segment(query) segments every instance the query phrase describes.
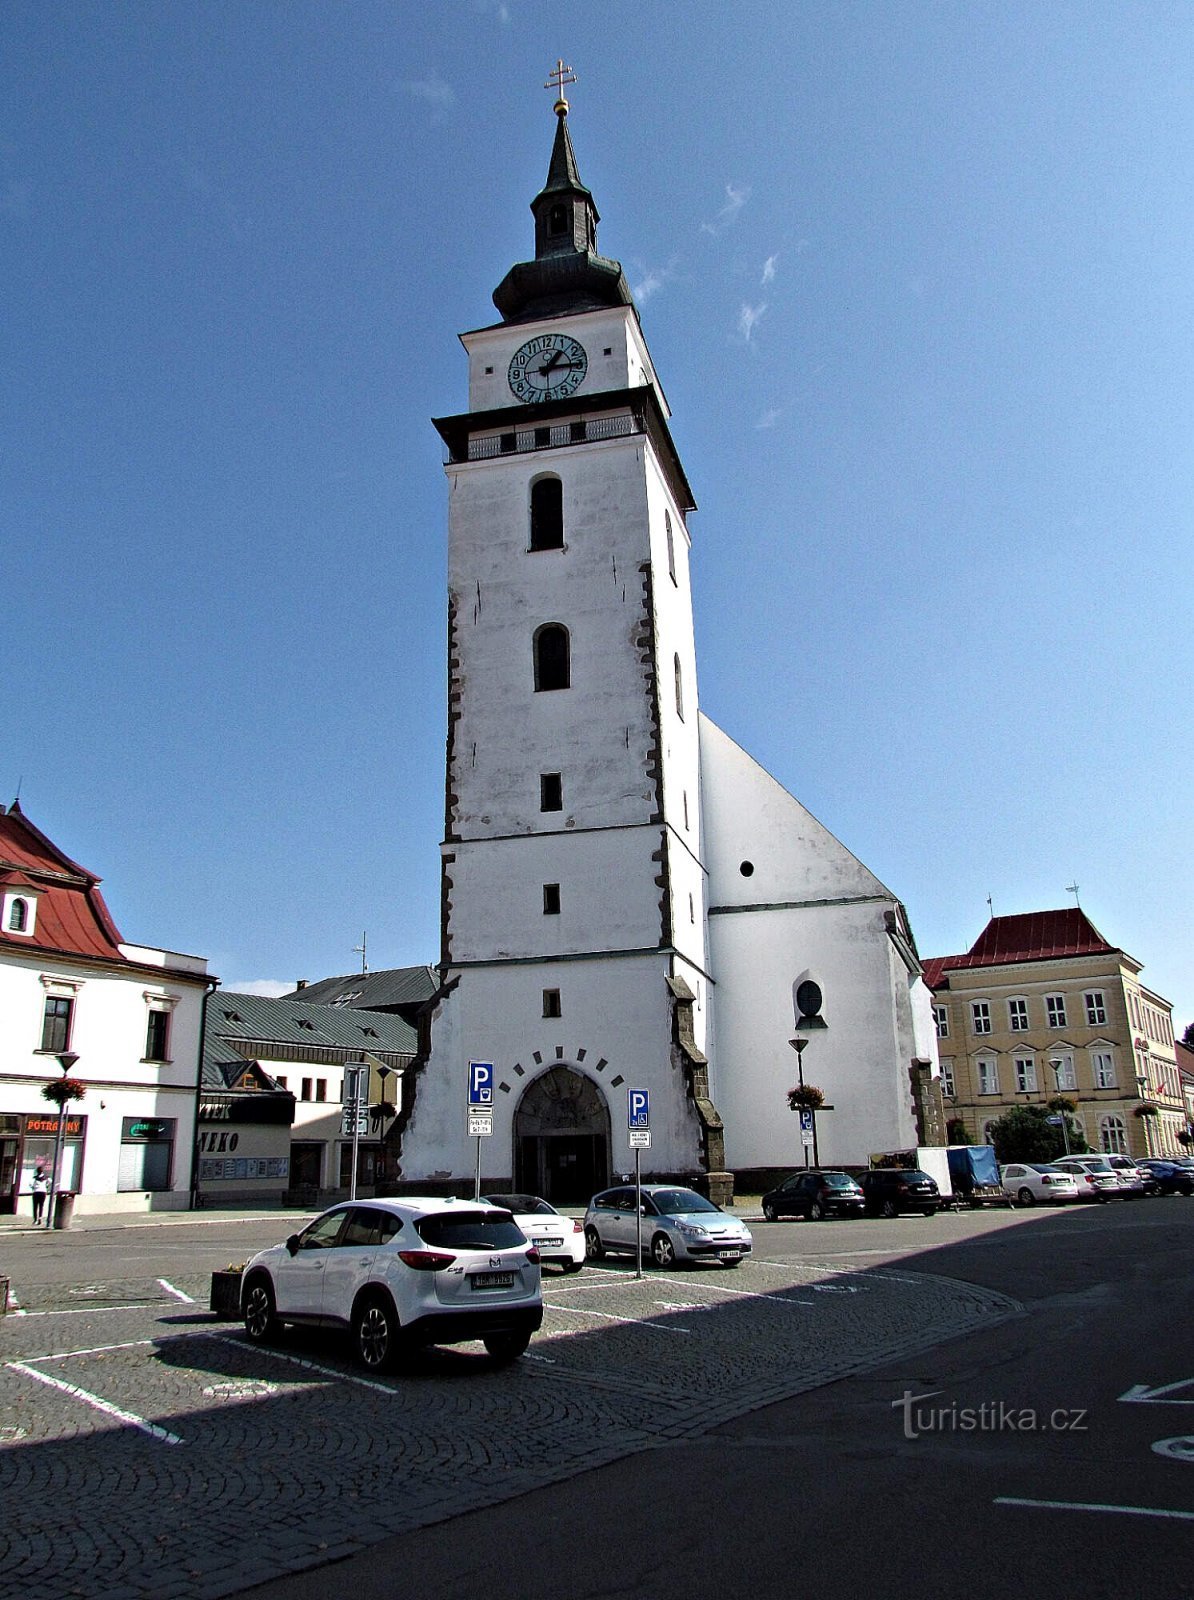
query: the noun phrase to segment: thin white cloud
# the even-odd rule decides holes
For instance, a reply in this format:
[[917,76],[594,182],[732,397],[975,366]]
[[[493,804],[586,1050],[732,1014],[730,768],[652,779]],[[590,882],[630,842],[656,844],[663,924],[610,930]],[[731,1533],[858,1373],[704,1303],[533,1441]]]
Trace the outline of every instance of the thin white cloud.
[[775,253],[769,256],[764,262],[761,275],[761,285],[765,286],[773,281],[776,275],[779,254]]
[[644,303],[665,286],[672,276],[672,268],[651,268],[645,270],[641,279],[631,287],[633,296],[637,303]]
[[738,332],[746,342],[750,342],[755,328],[767,310],[766,302],[754,306],[744,303],[741,307],[738,319]]
[[763,412],[755,424],[755,430],[767,430],[773,428],[783,414],[782,409],[778,408],[770,408]]
[[276,998],[291,994],[295,987],[294,982],[284,982],[273,980],[262,979],[230,983],[222,987],[229,992],[272,998]]
[[456,93],[452,86],[433,72],[424,78],[403,80],[402,87],[411,97],[423,101],[439,111],[447,110],[456,104]]
[[736,187],[728,182],[725,186],[726,201],[712,223],[707,222],[700,224],[703,231],[715,236],[734,221],[738,213],[750,198],[751,190],[749,186]]
[[495,4],[490,0],[475,0],[475,8],[478,13],[485,14],[492,12],[503,25],[508,25],[511,20],[511,14],[510,7],[502,0]]

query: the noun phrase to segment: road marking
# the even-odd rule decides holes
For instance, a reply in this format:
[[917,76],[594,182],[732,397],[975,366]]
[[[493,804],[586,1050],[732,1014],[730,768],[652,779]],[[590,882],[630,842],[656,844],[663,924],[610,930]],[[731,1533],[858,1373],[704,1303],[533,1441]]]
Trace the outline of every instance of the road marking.
[[643,1319],[617,1316],[613,1314],[582,1308],[565,1307],[552,1305],[550,1309],[557,1311],[558,1313],[592,1317],[669,1333],[690,1334],[692,1330],[685,1329]]
[[1194,1521],[1194,1511],[1138,1507],[1126,1505],[1039,1500],[1009,1497],[996,1497],[994,1504],[1026,1508],[1049,1509],[1138,1516],[1166,1519]]
[[1194,1436],[1178,1436],[1154,1442],[1151,1447],[1152,1451],[1167,1458],[1187,1463],[1194,1464]]
[[263,1347],[249,1344],[247,1340],[221,1335],[207,1335],[215,1341],[242,1351],[254,1351],[262,1355],[276,1358],[331,1379],[348,1383],[387,1395],[394,1399],[400,1392],[395,1387],[361,1377],[341,1369],[331,1368],[281,1350],[273,1346]]
[[194,1298],[179,1289],[170,1282],[162,1277],[156,1280],[161,1287],[181,1301],[190,1304],[195,1304]]
[[103,1413],[127,1425],[145,1433],[159,1442],[170,1445],[181,1445],[184,1441],[180,1437],[79,1387],[39,1371],[23,1362],[8,1363],[10,1369],[60,1391]]
[[78,1356],[93,1355],[154,1344],[156,1341],[149,1339],[109,1344],[104,1346],[50,1353],[43,1355],[27,1357],[29,1361],[43,1362],[69,1359]]
[[7,1293],[8,1299],[8,1314],[23,1316],[28,1314],[20,1304],[13,1290],[10,1281]]
[[749,1298],[756,1300],[773,1299],[789,1305],[809,1307],[815,1304],[808,1300],[794,1300],[789,1297],[793,1291],[807,1289],[808,1285],[793,1285],[789,1290],[754,1291],[732,1288],[715,1282],[699,1283],[684,1280],[672,1279],[671,1282],[677,1286],[698,1289],[707,1289],[724,1295]]
[[22,1311],[22,1315],[33,1317],[84,1315],[92,1315],[110,1312],[120,1312],[136,1310],[151,1310],[158,1309],[169,1302],[160,1301],[110,1306],[92,1306],[32,1311]]

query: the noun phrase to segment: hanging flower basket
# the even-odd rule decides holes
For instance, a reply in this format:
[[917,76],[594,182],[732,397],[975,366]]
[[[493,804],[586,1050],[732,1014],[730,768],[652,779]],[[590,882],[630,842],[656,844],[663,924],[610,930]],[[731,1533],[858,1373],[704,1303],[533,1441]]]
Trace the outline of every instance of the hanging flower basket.
[[1065,1096],[1059,1095],[1047,1101],[1048,1110],[1058,1113],[1073,1114],[1077,1109],[1075,1101]]
[[788,1091],[787,1098],[789,1109],[793,1111],[806,1110],[818,1110],[824,1105],[824,1092],[816,1085],[806,1084],[795,1087]]
[[1194,1136],[1188,1129],[1184,1129],[1176,1134],[1177,1142],[1186,1147],[1194,1143]]
[[83,1099],[86,1094],[86,1085],[79,1080],[64,1076],[62,1079],[49,1082],[44,1085],[41,1091],[43,1097],[61,1107],[67,1103]]
[[1142,1103],[1135,1108],[1134,1115],[1140,1118],[1152,1118],[1159,1116],[1159,1109],[1155,1104],[1149,1103]]

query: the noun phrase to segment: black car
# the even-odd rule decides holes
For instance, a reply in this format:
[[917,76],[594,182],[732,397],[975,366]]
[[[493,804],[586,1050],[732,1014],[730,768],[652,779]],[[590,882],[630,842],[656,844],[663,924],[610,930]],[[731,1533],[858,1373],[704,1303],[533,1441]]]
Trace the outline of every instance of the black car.
[[1194,1193],[1194,1171],[1163,1159],[1145,1158],[1135,1163],[1146,1177],[1146,1190],[1163,1195],[1177,1193],[1188,1196]]
[[864,1196],[857,1183],[843,1171],[811,1169],[791,1175],[762,1198],[762,1212],[769,1222],[787,1216],[802,1216],[814,1221],[829,1216],[858,1216],[864,1212]]
[[873,1169],[862,1175],[860,1182],[867,1216],[894,1217],[905,1212],[920,1213],[931,1217],[941,1205],[939,1188],[934,1179],[920,1169],[881,1169]]

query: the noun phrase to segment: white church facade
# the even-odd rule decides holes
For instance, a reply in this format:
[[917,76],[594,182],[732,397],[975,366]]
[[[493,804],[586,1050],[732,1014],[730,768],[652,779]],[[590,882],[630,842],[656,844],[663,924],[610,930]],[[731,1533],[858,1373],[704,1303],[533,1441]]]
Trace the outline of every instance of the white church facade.
[[580,180],[561,98],[547,184],[534,201],[535,259],[513,266],[493,296],[502,321],[461,336],[469,362],[468,411],[436,421],[447,448],[449,523],[448,741],[439,989],[428,1009],[420,1056],[408,1073],[396,1140],[403,1185],[458,1187],[471,1179],[476,1151],[465,1121],[469,1061],[494,1064],[492,1135],[479,1142],[483,1183],[579,1201],[629,1168],[627,1090],[650,1090],[651,1140],[643,1171],[692,1181],[725,1198],[737,1174],[801,1164],[799,1131],[784,1094],[796,1081],[794,986],[811,975],[825,996],[801,1062],[832,1108],[817,1119],[821,1161],[863,1162],[870,1150],[908,1146],[933,1136],[936,1051],[929,998],[900,901],[699,710],[687,519],[695,504],[670,434],[667,404],[620,264],[596,253],[597,206]]

